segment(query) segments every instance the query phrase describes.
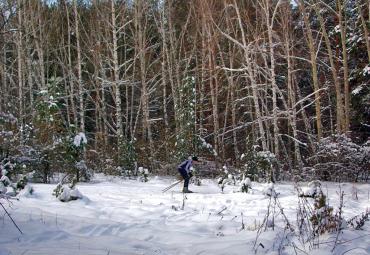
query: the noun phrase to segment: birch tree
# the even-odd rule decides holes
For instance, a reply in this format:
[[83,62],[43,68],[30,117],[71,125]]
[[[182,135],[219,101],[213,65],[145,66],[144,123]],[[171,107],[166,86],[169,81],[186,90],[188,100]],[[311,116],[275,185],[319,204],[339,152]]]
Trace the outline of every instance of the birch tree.
[[316,49],[313,34],[308,16],[308,14],[306,11],[305,5],[303,0],[299,0],[298,4],[300,9],[302,13],[304,23],[306,28],[306,32],[308,43],[309,50],[310,54],[310,58],[312,71],[312,76],[313,84],[315,95],[315,103],[316,121],[316,125],[318,140],[320,140],[322,136],[322,126],[321,115],[320,90],[318,79],[317,60]]
[[80,118],[79,123],[80,131],[84,133],[85,133],[85,119],[84,98],[84,89],[82,77],[82,58],[80,39],[79,17],[79,15],[77,5],[77,0],[73,0],[73,4],[74,20],[76,41],[77,61],[76,65],[77,71],[77,78],[78,90],[79,112],[79,116]]

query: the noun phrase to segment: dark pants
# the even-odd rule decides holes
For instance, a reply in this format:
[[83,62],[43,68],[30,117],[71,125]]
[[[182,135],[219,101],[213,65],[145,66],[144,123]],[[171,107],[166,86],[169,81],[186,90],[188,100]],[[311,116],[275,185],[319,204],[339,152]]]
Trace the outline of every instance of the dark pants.
[[191,179],[192,175],[191,173],[188,174],[185,169],[183,169],[179,168],[178,170],[182,177],[183,177],[184,181],[184,188],[188,188],[190,177]]

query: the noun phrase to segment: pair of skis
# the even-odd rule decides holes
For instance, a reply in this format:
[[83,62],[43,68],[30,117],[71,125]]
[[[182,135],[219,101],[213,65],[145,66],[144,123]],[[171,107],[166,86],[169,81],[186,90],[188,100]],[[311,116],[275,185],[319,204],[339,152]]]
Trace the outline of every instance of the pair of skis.
[[182,182],[184,180],[181,180],[177,181],[173,183],[167,187],[162,190],[162,193],[164,193],[169,190],[176,186],[178,184]]

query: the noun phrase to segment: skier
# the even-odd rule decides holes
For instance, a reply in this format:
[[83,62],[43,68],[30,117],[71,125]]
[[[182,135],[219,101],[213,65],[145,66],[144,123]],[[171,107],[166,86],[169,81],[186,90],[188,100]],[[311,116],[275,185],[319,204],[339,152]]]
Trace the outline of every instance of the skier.
[[188,188],[190,178],[194,175],[192,173],[193,167],[191,166],[195,163],[196,165],[199,161],[197,157],[195,156],[191,157],[189,157],[189,159],[184,161],[178,166],[178,170],[182,177],[183,177],[184,181],[183,193],[193,193]]

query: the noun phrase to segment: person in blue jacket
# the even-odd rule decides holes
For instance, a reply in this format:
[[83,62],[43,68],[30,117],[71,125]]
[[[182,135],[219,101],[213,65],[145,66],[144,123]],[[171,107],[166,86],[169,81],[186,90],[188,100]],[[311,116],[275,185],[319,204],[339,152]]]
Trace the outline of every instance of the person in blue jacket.
[[182,177],[183,177],[184,181],[183,193],[193,193],[188,188],[190,178],[193,176],[192,171],[194,162],[195,164],[199,162],[198,157],[194,156],[192,157],[188,157],[190,158],[184,161],[178,166],[178,170]]

